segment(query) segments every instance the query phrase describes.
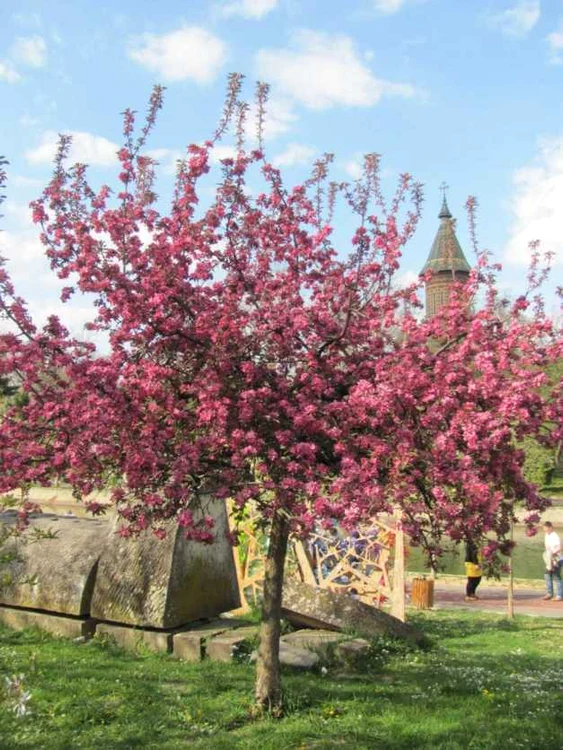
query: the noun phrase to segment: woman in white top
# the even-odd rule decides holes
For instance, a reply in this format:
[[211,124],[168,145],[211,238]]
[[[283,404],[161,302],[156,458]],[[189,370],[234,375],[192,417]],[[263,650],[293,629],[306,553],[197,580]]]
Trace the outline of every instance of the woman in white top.
[[563,582],[561,576],[561,567],[562,563],[561,556],[561,543],[559,535],[554,531],[552,523],[548,521],[544,523],[545,541],[545,551],[543,557],[545,564],[545,577],[547,592],[543,599],[550,600],[554,598],[554,579],[557,586],[557,594],[554,601],[563,601]]

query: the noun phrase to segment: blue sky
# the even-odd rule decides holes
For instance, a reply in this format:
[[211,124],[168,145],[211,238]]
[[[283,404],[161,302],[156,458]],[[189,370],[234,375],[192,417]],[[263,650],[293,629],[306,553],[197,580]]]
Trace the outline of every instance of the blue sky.
[[[8,197],[0,237],[0,252],[7,257],[16,282],[39,317],[59,309],[57,286],[47,270],[26,207],[48,178],[56,132],[74,132],[74,156],[91,164],[94,182],[111,180],[121,128],[120,112],[127,106],[143,111],[153,83],[166,84],[166,104],[149,146],[161,160],[161,194],[168,191],[173,164],[188,142],[204,140],[213,130],[221,110],[227,73],[238,70],[247,76],[249,94],[256,78],[272,84],[267,153],[282,168],[288,182],[300,182],[315,157],[326,151],[335,152],[334,179],[355,178],[362,153],[377,151],[383,155],[384,185],[390,192],[398,174],[407,170],[425,185],[426,204],[422,223],[404,258],[402,272],[406,279],[421,269],[438,225],[439,185],[444,179],[450,186],[448,197],[468,259],[472,261],[463,206],[468,195],[476,195],[480,203],[479,228],[481,241],[504,265],[502,283],[512,295],[523,289],[528,241],[538,239],[559,255],[552,290],[563,258],[563,0],[219,0],[215,2],[132,0],[97,2],[82,0],[0,0],[0,152],[10,159]],[[86,301],[77,301],[72,309],[72,327],[77,331],[89,315]]]

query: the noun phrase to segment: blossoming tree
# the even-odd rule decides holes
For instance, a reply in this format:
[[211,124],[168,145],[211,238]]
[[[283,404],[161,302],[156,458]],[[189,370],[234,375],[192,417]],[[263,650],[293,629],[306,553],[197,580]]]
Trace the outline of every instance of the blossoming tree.
[[[82,497],[114,480],[113,500],[123,521],[123,536],[149,528],[162,537],[164,520],[175,518],[190,538],[213,542],[213,518],[194,512],[209,493],[232,499],[237,509],[254,502],[269,533],[255,699],[263,706],[280,705],[279,628],[284,563],[289,531],[306,534],[316,523],[353,525],[400,504],[407,533],[435,559],[441,554],[443,537],[480,539],[487,531],[495,535],[488,551],[505,544],[513,507],[507,498],[521,498],[529,511],[541,510],[546,503],[522,477],[522,455],[514,440],[539,432],[542,424],[557,424],[557,402],[542,395],[543,368],[560,353],[560,342],[540,303],[521,296],[507,315],[499,316],[494,269],[482,253],[466,286],[458,288],[447,307],[429,321],[418,315],[417,284],[402,290],[393,283],[403,248],[414,232],[421,208],[421,188],[405,174],[388,209],[379,190],[377,156],[366,157],[363,178],[352,187],[328,183],[329,157],[317,163],[310,181],[289,190],[263,153],[261,135],[267,87],[258,86],[258,148],[249,151],[244,144],[246,105],[239,102],[240,77],[233,75],[224,116],[212,141],[188,147],[186,160],[180,162],[170,209],[161,212],[154,191],[155,164],[143,152],[162,100],[162,89],[155,88],[145,125],[136,139],[134,113],[126,111],[118,191],[90,188],[85,165],[66,166],[69,140],[62,137],[53,178],[32,210],[54,272],[68,281],[63,300],[78,290],[93,296],[97,314],[89,327],[107,336],[107,351],[73,338],[56,317],[37,329],[4,270],[0,270],[0,306],[12,328],[0,335],[0,375],[17,376],[30,398],[2,414],[0,491],[64,477]],[[238,141],[235,156],[221,161],[221,179],[207,207],[198,203],[215,145],[231,121]],[[358,222],[348,249],[335,247],[330,218],[338,195]],[[250,170],[262,175],[262,193],[246,187]],[[530,288],[540,282],[536,261]]]

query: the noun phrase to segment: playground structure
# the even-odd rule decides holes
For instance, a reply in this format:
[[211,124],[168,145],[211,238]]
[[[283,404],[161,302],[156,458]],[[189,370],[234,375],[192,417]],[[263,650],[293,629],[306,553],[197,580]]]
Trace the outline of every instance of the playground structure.
[[[293,535],[290,541],[286,565],[286,579],[293,578],[320,589],[346,594],[366,604],[379,608],[384,606],[398,619],[405,621],[405,592],[404,539],[399,512],[392,516],[385,516],[349,534],[338,528],[334,531],[318,528],[305,539]],[[236,532],[239,544],[232,550],[242,607],[247,610],[259,600],[263,583],[264,559],[267,548],[267,535],[260,527],[259,516],[251,510],[245,510],[243,517],[231,508],[228,519],[231,532]],[[33,499],[58,514],[64,509],[66,515],[76,518],[85,516],[84,506],[74,500],[66,488],[41,488],[33,490]],[[108,517],[113,517],[113,508],[108,505]],[[100,502],[107,502],[107,498],[101,495]]]
[[[304,540],[296,536],[291,536],[286,565],[286,577],[295,575],[303,582],[315,587],[349,595],[362,602],[380,608],[388,602],[392,614],[404,621],[405,615],[404,542],[400,518],[395,516],[387,521],[378,520],[349,534],[338,529],[318,530],[312,533]],[[234,554],[241,599],[244,608],[249,608],[259,600],[264,576],[264,558],[267,547],[267,537],[259,527],[257,514],[250,512],[244,520],[234,525],[231,514],[232,531],[236,531],[239,542]]]

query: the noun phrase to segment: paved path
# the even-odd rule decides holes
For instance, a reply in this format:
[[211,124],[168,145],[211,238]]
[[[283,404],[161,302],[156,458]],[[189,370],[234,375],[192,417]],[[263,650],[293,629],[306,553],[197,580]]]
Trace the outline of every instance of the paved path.
[[[507,613],[507,591],[505,587],[481,585],[477,592],[479,600],[470,603],[464,601],[464,584],[444,583],[438,580],[435,584],[435,592],[434,603],[436,609],[478,609],[484,611]],[[515,588],[514,595],[514,608],[515,614],[521,614],[559,618],[563,618],[563,602],[545,601],[541,598],[546,594],[544,589],[524,588]]]

